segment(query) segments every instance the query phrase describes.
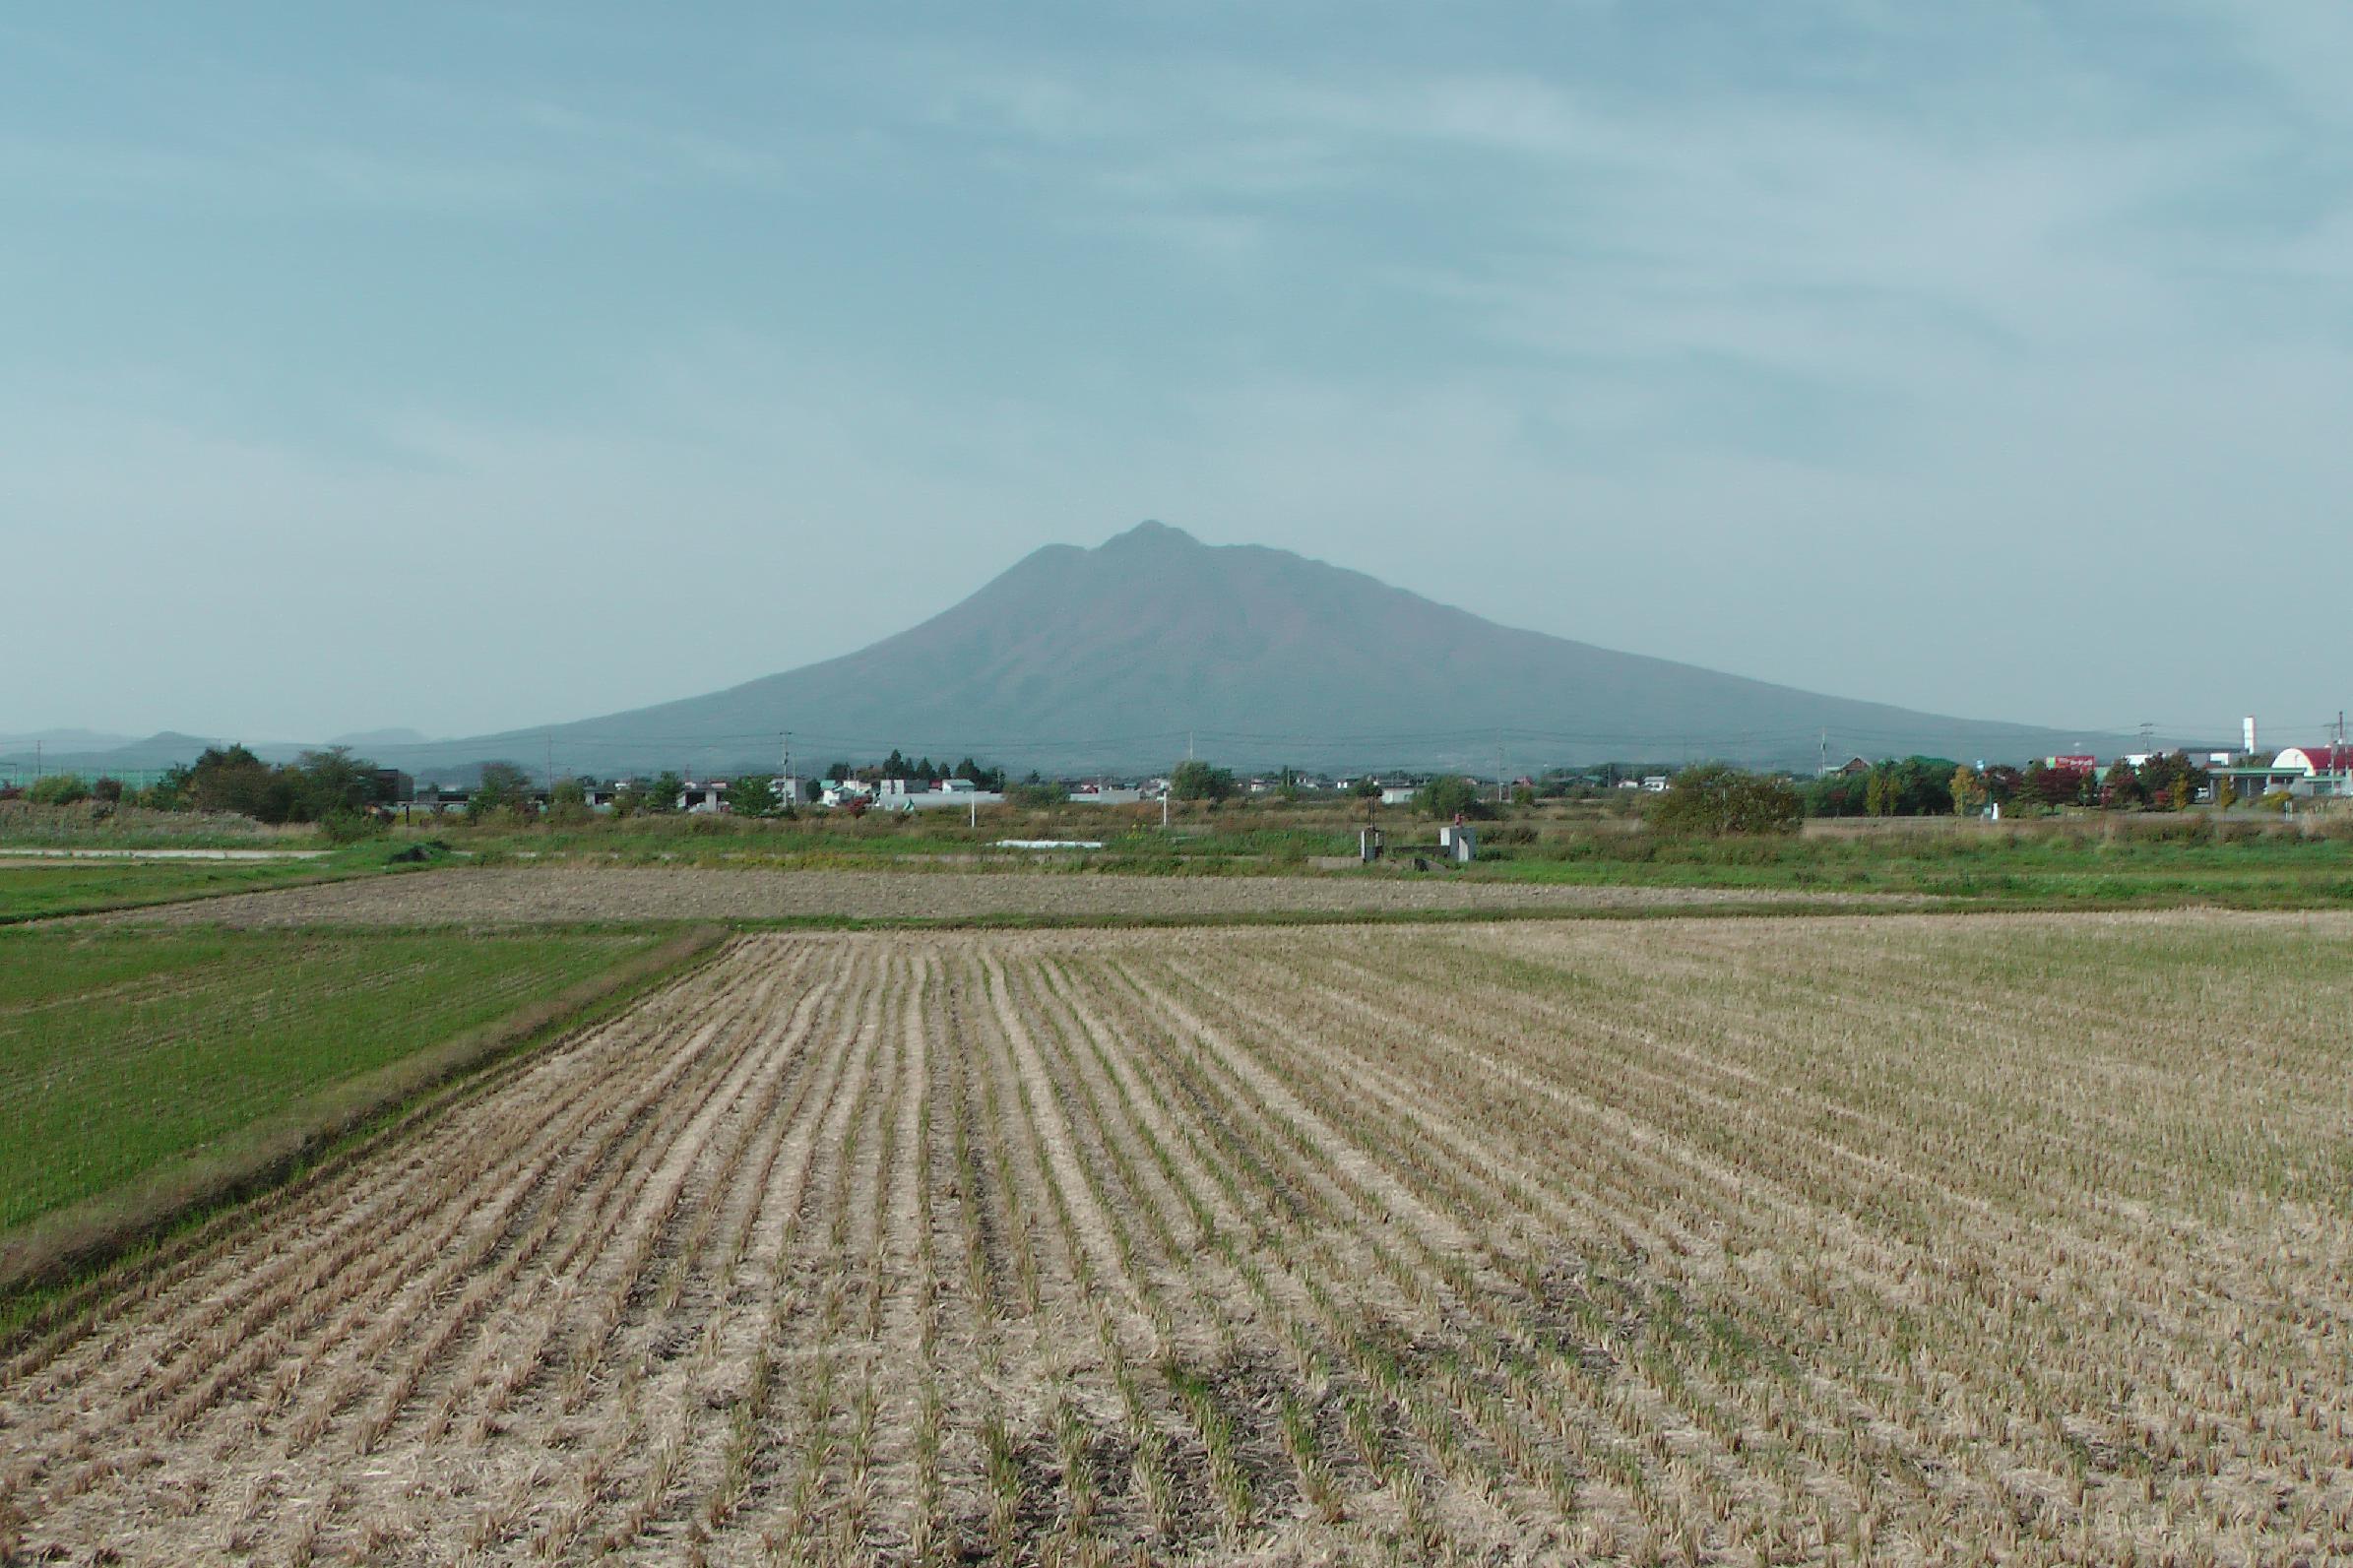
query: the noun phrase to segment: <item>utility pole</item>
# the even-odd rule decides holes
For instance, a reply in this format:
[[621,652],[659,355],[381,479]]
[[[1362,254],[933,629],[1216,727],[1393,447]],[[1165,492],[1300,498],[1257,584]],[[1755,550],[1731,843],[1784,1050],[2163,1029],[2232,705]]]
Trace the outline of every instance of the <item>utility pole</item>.
[[1819,760],[1817,766],[1817,778],[1826,777],[1828,771],[1827,766],[1827,734],[1826,726],[1821,729],[1820,738]]
[[1187,761],[1195,760],[1195,732],[1188,728],[1187,751]]
[[35,739],[35,777],[36,783],[43,775],[42,750],[42,741]]
[[548,795],[549,804],[553,805],[552,794],[552,747],[551,732],[543,731],[543,739],[546,748],[545,757],[544,781]]
[[1497,741],[1497,790],[1496,801],[1498,805],[1504,803],[1506,791],[1505,776],[1507,771],[1503,736],[1498,730]]

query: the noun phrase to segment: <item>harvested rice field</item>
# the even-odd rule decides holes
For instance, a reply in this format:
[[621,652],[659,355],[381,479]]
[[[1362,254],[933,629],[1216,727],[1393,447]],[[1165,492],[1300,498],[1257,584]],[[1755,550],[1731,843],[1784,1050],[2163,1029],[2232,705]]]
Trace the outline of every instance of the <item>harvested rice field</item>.
[[420,1129],[163,1249],[0,1361],[0,1508],[31,1560],[491,1562],[2320,1562],[2352,1556],[2353,1076],[2345,1071],[2353,920],[2338,916],[2018,916],[762,935],[565,1044],[496,1070]]
[[1441,911],[1562,912],[1758,907],[1847,907],[1919,902],[1902,895],[1810,894],[1660,887],[1538,885],[1458,879],[1446,873],[1304,876],[1153,876],[1056,872],[895,871],[604,867],[490,867],[385,876],[208,900],[107,916],[122,921],[263,927],[304,925],[492,925],[668,919],[774,920],[819,918],[921,920],[1014,918],[1195,920],[1236,916],[1414,914]]

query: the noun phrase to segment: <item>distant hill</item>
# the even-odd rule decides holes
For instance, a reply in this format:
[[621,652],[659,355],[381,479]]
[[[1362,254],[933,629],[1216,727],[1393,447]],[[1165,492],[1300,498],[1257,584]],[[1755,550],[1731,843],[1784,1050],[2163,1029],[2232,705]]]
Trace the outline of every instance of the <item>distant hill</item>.
[[[230,744],[230,739],[164,731],[140,740],[121,741],[109,746],[78,749],[44,745],[37,758],[46,772],[76,772],[88,777],[147,773],[193,761],[209,746]],[[21,773],[33,765],[35,754],[30,745],[0,745],[0,767]],[[308,748],[300,744],[282,743],[252,743],[249,748],[264,761],[289,761]]]
[[2015,759],[2083,747],[2115,751],[2120,737],[1959,719],[1821,695],[1497,625],[1357,573],[1268,547],[1204,545],[1177,529],[1147,522],[1092,549],[1056,544],[1036,551],[949,611],[854,654],[709,694],[581,721],[386,750],[382,760],[427,774],[504,756],[538,768],[551,745],[557,770],[605,776],[664,767],[698,773],[772,762],[788,728],[800,765],[878,757],[893,747],[937,758],[973,756],[1018,768],[1123,771],[1164,768],[1184,755],[1190,731],[1202,756],[1240,767],[1494,768],[1499,734],[1513,770],[1607,760],[1722,758],[1756,765],[1812,765],[1827,729],[1832,753]]

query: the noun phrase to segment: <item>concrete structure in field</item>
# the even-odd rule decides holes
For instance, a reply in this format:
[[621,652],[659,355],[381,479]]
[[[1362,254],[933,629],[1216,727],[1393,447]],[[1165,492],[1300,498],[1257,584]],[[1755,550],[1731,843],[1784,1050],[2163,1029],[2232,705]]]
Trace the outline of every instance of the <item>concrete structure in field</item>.
[[911,811],[940,809],[967,809],[1001,803],[1004,797],[1000,792],[981,790],[969,781],[945,780],[930,787],[887,787],[891,784],[906,784],[906,781],[886,781],[886,787],[872,800],[875,808],[888,811]]
[[1459,823],[1439,828],[1439,847],[1443,856],[1458,863],[1470,863],[1476,856],[1476,837],[1473,830]]

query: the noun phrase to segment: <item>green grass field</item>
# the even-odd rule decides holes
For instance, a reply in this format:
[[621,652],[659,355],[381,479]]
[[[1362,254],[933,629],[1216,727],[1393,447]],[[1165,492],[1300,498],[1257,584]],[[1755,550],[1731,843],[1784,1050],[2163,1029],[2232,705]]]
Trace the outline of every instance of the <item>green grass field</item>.
[[0,924],[201,898],[217,894],[256,891],[347,873],[352,868],[344,856],[314,861],[228,862],[209,861],[60,860],[32,864],[0,864]]
[[58,931],[0,931],[0,1234],[58,1209],[92,1200],[200,1152],[218,1154],[253,1129],[297,1116],[306,1100],[472,1030],[528,1009],[653,948],[662,938],[646,933],[482,935]]

